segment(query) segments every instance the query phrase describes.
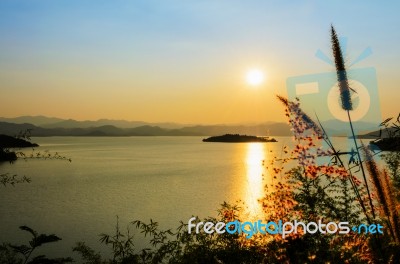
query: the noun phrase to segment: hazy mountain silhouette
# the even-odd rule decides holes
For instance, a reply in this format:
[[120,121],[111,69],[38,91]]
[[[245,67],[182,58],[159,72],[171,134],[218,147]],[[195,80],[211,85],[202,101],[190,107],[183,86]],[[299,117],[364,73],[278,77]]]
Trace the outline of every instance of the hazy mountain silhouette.
[[158,126],[147,125],[131,128],[121,128],[111,125],[104,125],[104,126],[81,128],[83,127],[67,128],[46,128],[27,123],[19,124],[4,122],[0,122],[0,133],[8,135],[17,135],[20,131],[31,130],[31,136],[210,136],[231,133],[237,133],[264,136],[268,135],[287,136],[291,135],[288,125],[283,123],[276,123],[269,125],[244,126],[224,125],[194,126],[175,129],[162,128]]
[[[191,126],[174,123],[148,123],[140,121],[111,120],[105,119],[100,119],[96,121],[77,121],[71,119],[67,120],[56,118],[52,118],[41,116],[23,116],[15,118],[0,118],[0,133],[11,135],[15,135],[28,129],[32,130],[32,136],[213,136],[227,134],[243,134],[259,136],[291,136],[292,134],[287,123],[273,122],[268,122],[261,124],[231,125],[197,125]],[[322,123],[329,136],[347,136],[348,125],[338,120],[329,120]],[[366,134],[369,132],[378,130],[377,124],[362,122],[355,122],[355,128],[362,134]],[[338,130],[338,128],[344,128],[344,130]]]
[[386,130],[387,129],[383,129],[380,131],[379,129],[362,135],[358,136],[358,138],[375,139],[382,138],[386,138],[390,137],[389,132],[394,133],[396,130],[396,128],[389,128]]
[[171,129],[181,128],[185,126],[184,124],[179,124],[170,122],[158,123],[150,123],[142,121],[110,120],[112,119],[101,119],[94,121],[93,120],[79,121],[71,119],[67,119],[53,118],[42,116],[23,116],[19,117],[13,118],[8,118],[0,117],[0,122],[6,122],[18,124],[22,124],[27,123],[31,124],[45,128],[86,128],[103,126],[110,125],[121,128],[132,128],[147,125],[159,126],[164,128]]
[[15,136],[21,132],[28,130],[36,131],[34,132],[36,133],[42,133],[43,128],[30,124],[27,123],[19,124],[4,122],[0,122],[0,134],[10,135],[11,136]]
[[[349,135],[350,131],[350,127],[348,122],[344,122],[339,120],[330,120],[322,122],[322,124],[324,128],[327,132],[329,136],[344,136]],[[379,130],[379,124],[360,121],[356,121],[358,122],[353,122],[353,125],[356,132],[360,134],[364,134]]]
[[60,118],[56,118],[43,116],[19,116],[21,117],[9,118],[0,117],[0,121],[2,122],[6,122],[18,124],[22,124],[27,123],[32,124],[38,126],[42,126],[48,124],[60,122],[64,121],[64,120]]

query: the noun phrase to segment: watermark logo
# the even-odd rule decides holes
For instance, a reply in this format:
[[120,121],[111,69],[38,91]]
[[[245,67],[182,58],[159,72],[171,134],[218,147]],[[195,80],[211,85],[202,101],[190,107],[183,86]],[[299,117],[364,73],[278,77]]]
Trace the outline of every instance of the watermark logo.
[[349,228],[349,222],[330,222],[325,224],[321,219],[317,222],[311,222],[305,223],[300,221],[286,222],[279,220],[277,223],[272,221],[265,223],[261,220],[253,222],[241,222],[237,220],[226,223],[222,222],[212,223],[214,222],[195,222],[197,217],[192,217],[188,222],[188,233],[191,234],[192,232],[197,234],[203,231],[208,234],[216,233],[219,234],[227,233],[232,234],[245,234],[246,239],[250,239],[254,235],[259,233],[264,235],[268,234],[275,235],[281,235],[282,239],[286,237],[290,234],[296,234],[299,232],[313,234],[318,232],[322,234],[347,234],[351,231],[361,234],[361,233],[368,234],[383,234],[383,226],[379,224],[375,224],[367,225],[363,224]]
[[[311,114],[313,113],[317,114],[319,120],[326,126],[327,130],[339,134],[348,133],[348,118],[347,111],[342,109],[336,71],[330,72],[318,73],[287,78],[287,91],[289,100],[300,99],[304,111]],[[353,123],[359,132],[372,129],[382,122],[379,99],[376,71],[372,66],[365,68],[353,68],[346,71],[350,87],[353,91],[351,98],[353,105],[353,110],[350,112]],[[349,65],[350,67],[363,60],[372,54],[372,50],[368,47],[353,61]],[[329,64],[334,68],[334,62],[326,55],[321,50],[317,50],[316,57]],[[341,48],[343,52],[345,58],[347,39],[341,39]]]

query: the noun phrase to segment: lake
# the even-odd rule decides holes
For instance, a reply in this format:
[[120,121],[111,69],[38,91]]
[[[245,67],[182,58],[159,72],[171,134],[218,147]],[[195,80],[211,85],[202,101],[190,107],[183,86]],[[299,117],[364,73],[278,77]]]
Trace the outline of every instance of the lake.
[[[61,237],[62,241],[44,246],[43,254],[62,256],[73,256],[71,249],[75,242],[84,241],[97,251],[108,252],[98,241],[100,233],[113,233],[118,215],[123,232],[130,221],[138,219],[148,222],[151,218],[159,223],[161,228],[177,228],[181,219],[184,223],[193,215],[201,217],[216,216],[220,204],[225,201],[230,202],[241,200],[247,205],[250,215],[260,210],[257,200],[264,194],[263,185],[272,179],[265,172],[262,161],[272,159],[272,154],[280,156],[283,145],[293,146],[292,138],[288,137],[276,137],[278,143],[203,143],[201,137],[46,137],[31,139],[40,145],[35,151],[48,150],[53,153],[57,152],[72,159],[72,163],[61,160],[18,160],[15,164],[1,163],[0,168],[2,173],[7,172],[30,177],[32,182],[28,184],[19,184],[14,187],[9,186],[0,190],[0,212],[1,216],[0,233],[0,241],[8,241],[18,243],[30,237],[24,232],[18,230],[18,226],[27,225],[41,233],[53,233]],[[335,140],[342,146],[346,145],[347,139],[341,138]],[[139,248],[145,246],[138,236],[136,242]]]

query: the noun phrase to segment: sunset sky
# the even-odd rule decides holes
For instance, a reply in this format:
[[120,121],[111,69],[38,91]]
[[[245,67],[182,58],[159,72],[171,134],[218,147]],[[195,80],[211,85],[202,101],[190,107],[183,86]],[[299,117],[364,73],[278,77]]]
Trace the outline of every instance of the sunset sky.
[[[166,122],[214,124],[219,123],[249,123],[271,121],[284,121],[283,109],[275,98],[275,94],[286,95],[286,78],[293,76],[334,71],[334,67],[317,58],[315,54],[318,48],[330,56],[330,24],[334,25],[339,35],[348,38],[348,55],[345,60],[351,63],[366,47],[371,47],[373,52],[371,56],[351,67],[376,67],[380,99],[383,117],[397,115],[400,96],[400,30],[399,4],[394,1],[381,2],[377,1],[238,1],[234,0],[174,1],[159,0],[115,1],[45,0],[39,1],[0,0],[0,116],[40,115],[81,120],[94,120],[102,118]],[[253,86],[245,79],[249,69],[257,69],[265,74],[263,83]]]

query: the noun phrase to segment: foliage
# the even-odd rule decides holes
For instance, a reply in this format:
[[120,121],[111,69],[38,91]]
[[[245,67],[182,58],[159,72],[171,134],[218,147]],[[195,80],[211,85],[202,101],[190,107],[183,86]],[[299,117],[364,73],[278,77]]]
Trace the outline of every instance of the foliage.
[[19,176],[15,174],[3,173],[1,174],[0,175],[0,183],[4,186],[10,185],[14,186],[15,184],[22,183],[27,183],[31,182],[31,179],[25,176],[21,177],[17,177]]
[[21,264],[23,260],[17,256],[17,253],[8,246],[10,245],[6,243],[2,243],[0,246],[0,263],[3,264]]
[[32,238],[27,244],[17,245],[7,244],[3,243],[3,244],[0,248],[0,263],[28,264],[58,264],[69,263],[73,261],[71,258],[49,258],[44,255],[40,255],[32,258],[32,255],[35,250],[45,244],[59,241],[62,239],[53,234],[49,235],[43,234],[39,234],[31,228],[27,226],[20,226],[20,229],[27,232],[31,234]]
[[104,261],[103,261],[101,256],[100,253],[96,253],[94,250],[89,247],[83,242],[78,242],[74,248],[73,247],[73,251],[78,252],[83,260],[85,264],[105,264],[110,262]]
[[[42,254],[31,259],[32,254],[36,248],[40,247],[44,244],[60,241],[62,239],[54,235],[39,234],[28,226],[20,226],[21,230],[28,232],[32,235],[32,238],[27,245],[13,245],[9,243],[3,243],[0,247],[0,263],[5,263],[24,264],[28,263],[33,264],[55,264],[72,262],[72,258],[48,258]],[[15,159],[8,160],[12,163],[18,158],[23,158],[25,161],[32,158],[39,159],[58,159],[71,161],[71,160],[57,153],[53,154],[48,151],[41,152],[37,152],[33,149],[31,155],[25,155],[25,153],[21,151],[14,152],[7,148],[0,147],[0,155],[3,153],[14,155]],[[0,173],[0,183],[5,187],[9,185],[14,186],[20,183],[30,183],[31,179],[25,176],[21,177],[15,174],[5,173]],[[19,139],[23,139],[27,141],[31,141],[30,134],[30,130],[20,133],[14,138]]]
[[379,137],[385,136],[386,137],[391,138],[400,137],[400,113],[394,121],[393,122],[393,117],[388,118],[383,121],[380,125],[381,129],[380,128],[380,133]]
[[[11,163],[15,162],[19,158],[20,158],[26,161],[31,159],[54,160],[64,160],[72,162],[71,158],[68,158],[59,154],[58,152],[52,153],[47,150],[42,151],[44,152],[36,151],[33,147],[31,153],[27,154],[24,152],[19,150],[15,151],[5,147],[0,147],[0,162],[6,160]],[[24,183],[30,183],[31,181],[30,177],[22,176],[22,177],[15,174],[5,173],[0,173],[0,183],[5,187],[9,185],[15,186],[15,184]],[[22,132],[15,136],[15,139],[22,139],[30,143],[31,139],[30,134],[31,130],[27,130]],[[3,158],[7,155],[6,159]],[[10,159],[9,157],[13,157]]]
[[[117,219],[116,231],[114,235],[108,235],[104,234],[100,235],[100,242],[110,246],[112,250],[112,259],[108,259],[101,257],[100,253],[96,253],[82,242],[79,243],[72,249],[80,254],[85,264],[100,263],[116,264],[131,263],[261,263],[265,255],[265,251],[259,251],[260,247],[245,245],[238,235],[220,234],[222,235],[201,233],[195,234],[189,234],[187,228],[187,224],[182,222],[175,232],[171,230],[160,230],[157,222],[150,220],[150,224],[140,221],[135,221],[131,222],[127,229],[126,234],[122,234]],[[219,213],[219,219],[213,218],[204,219],[203,221],[217,222],[226,220],[228,216],[233,217],[237,217],[238,207],[224,203]],[[137,234],[149,238],[149,243],[152,248],[145,248],[140,250],[136,250],[132,242],[133,236],[130,231],[129,226],[133,227]],[[196,223],[201,222],[197,218]]]
[[386,119],[379,125],[380,127],[379,135],[377,135],[377,139],[371,142],[372,144],[377,146],[382,150],[396,151],[399,152],[400,150],[400,113],[394,121],[392,117]]
[[[400,187],[400,149],[398,145],[393,149],[397,149],[394,151],[389,151],[381,155],[382,156],[387,165],[388,172],[395,188],[396,194],[397,199],[400,200],[400,191],[399,193]],[[374,141],[375,142],[389,141],[391,145],[395,144],[399,144],[399,141],[394,140],[400,138],[400,113],[394,122],[392,118],[387,118],[380,124],[381,128],[378,140]]]
[[[387,165],[387,168],[389,172],[392,181],[396,190],[400,190],[400,151],[393,151],[383,154],[382,156]],[[400,195],[398,191],[397,197],[400,199]]]

